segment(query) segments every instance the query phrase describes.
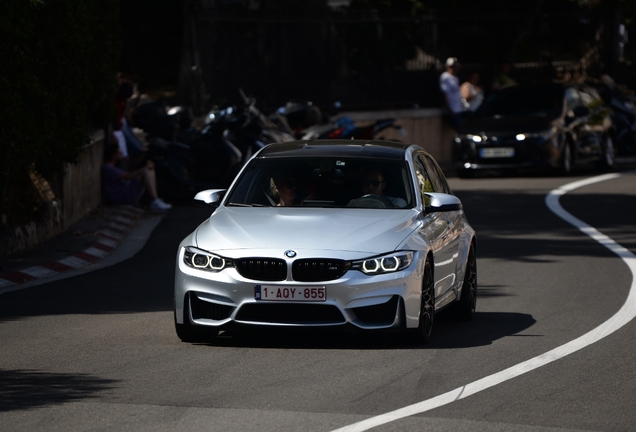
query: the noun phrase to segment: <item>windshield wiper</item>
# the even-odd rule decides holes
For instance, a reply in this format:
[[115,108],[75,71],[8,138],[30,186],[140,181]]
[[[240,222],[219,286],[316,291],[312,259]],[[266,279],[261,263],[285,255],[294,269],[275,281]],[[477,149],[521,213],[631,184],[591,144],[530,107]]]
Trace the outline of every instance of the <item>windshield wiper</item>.
[[237,203],[233,202],[235,203],[229,203],[228,206],[247,207],[266,207],[266,205],[256,203],[250,204],[241,203]]

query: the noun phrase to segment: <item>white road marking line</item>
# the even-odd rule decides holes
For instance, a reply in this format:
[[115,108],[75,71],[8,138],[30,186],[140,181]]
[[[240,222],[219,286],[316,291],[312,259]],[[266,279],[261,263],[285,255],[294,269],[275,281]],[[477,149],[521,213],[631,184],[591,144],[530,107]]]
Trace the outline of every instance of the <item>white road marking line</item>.
[[616,331],[636,317],[636,255],[618,244],[611,239],[564,210],[559,203],[559,197],[565,193],[584,186],[616,178],[622,175],[617,173],[598,176],[564,185],[557,189],[550,192],[546,197],[546,204],[551,211],[619,256],[626,264],[632,273],[632,282],[628,296],[624,304],[618,312],[608,320],[589,332],[563,345],[536,357],[451,391],[427,400],[412,405],[334,430],[333,432],[361,432],[387,423],[434,409],[467,397],[529,372],[571,354],[596,342]]

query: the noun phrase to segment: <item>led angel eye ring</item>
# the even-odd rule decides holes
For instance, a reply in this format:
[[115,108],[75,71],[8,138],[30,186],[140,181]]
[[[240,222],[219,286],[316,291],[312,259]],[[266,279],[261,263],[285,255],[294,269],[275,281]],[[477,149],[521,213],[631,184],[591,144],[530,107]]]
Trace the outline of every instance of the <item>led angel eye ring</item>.
[[[368,261],[364,261],[362,267],[365,272],[372,273],[378,271],[379,267],[379,264],[377,260],[366,260]],[[373,267],[369,267],[369,263],[373,265]]]
[[224,268],[225,266],[225,261],[223,258],[217,257],[213,257],[209,260],[209,264],[212,269],[216,270],[220,270]]
[[196,268],[203,268],[207,267],[210,262],[210,257],[206,255],[195,253],[194,253],[191,259],[192,265]]
[[398,269],[400,262],[399,258],[397,257],[388,257],[382,259],[381,266],[384,271],[394,271]]

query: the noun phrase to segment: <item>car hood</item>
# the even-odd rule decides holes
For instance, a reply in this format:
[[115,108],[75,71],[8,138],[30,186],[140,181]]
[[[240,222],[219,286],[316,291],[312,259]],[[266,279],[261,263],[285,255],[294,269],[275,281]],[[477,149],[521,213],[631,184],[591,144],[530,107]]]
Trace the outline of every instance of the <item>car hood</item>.
[[418,227],[418,212],[414,210],[370,209],[337,209],[321,208],[317,209],[268,207],[264,208],[237,208],[219,207],[209,219],[199,226],[195,235],[197,247],[210,251],[246,249],[262,250],[266,249],[333,250],[378,254],[393,251]]
[[463,133],[474,134],[479,134],[483,132],[490,134],[536,133],[548,130],[558,121],[558,118],[548,117],[533,116],[531,117],[501,117],[497,118],[491,117],[472,118],[465,120],[463,127],[462,126]]

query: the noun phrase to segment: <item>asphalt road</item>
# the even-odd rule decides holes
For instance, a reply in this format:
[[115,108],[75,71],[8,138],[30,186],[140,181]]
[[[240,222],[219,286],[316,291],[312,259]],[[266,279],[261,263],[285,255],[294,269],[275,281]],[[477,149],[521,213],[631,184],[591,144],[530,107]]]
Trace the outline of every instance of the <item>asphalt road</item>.
[[[625,261],[550,211],[544,199],[551,189],[596,174],[584,171],[573,177],[500,177],[450,181],[478,235],[479,298],[474,321],[459,323],[441,313],[436,321],[432,343],[417,347],[396,336],[368,337],[325,334],[275,334],[249,339],[220,338],[214,345],[181,343],[174,333],[172,313],[172,286],[176,248],[181,239],[207,217],[208,209],[178,205],[162,220],[143,249],[130,259],[108,268],[0,295],[0,431],[94,431],[330,431],[427,400],[470,384],[564,345],[606,322],[623,306],[634,281]],[[456,401],[380,425],[373,431],[633,431],[636,427],[636,322],[630,322],[608,336],[569,355]],[[577,188],[559,199],[564,209],[636,254],[636,173]]]

